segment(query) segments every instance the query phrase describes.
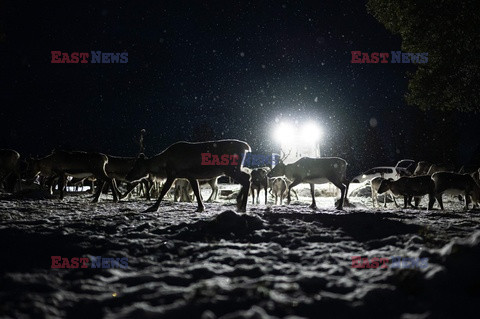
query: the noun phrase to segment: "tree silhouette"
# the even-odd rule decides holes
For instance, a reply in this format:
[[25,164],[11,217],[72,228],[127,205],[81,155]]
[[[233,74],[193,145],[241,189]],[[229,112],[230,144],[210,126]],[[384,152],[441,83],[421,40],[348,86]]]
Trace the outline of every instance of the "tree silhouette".
[[423,110],[433,109],[467,111],[478,111],[480,103],[480,59],[478,55],[480,47],[480,33],[478,29],[480,22],[480,6],[477,0],[460,1],[450,0],[426,1],[394,0],[369,0],[367,4],[368,11],[391,32],[402,36],[402,51],[416,53],[428,52],[428,63],[419,64],[416,72],[409,75],[410,79],[406,99],[409,104],[416,105]]

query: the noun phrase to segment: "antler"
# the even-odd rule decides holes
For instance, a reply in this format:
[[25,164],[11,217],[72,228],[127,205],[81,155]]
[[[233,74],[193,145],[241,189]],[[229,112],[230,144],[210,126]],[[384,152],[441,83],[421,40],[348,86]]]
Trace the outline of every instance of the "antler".
[[285,155],[281,157],[280,161],[282,162],[290,155],[291,151],[291,148],[288,153],[287,155],[282,149],[281,152]]

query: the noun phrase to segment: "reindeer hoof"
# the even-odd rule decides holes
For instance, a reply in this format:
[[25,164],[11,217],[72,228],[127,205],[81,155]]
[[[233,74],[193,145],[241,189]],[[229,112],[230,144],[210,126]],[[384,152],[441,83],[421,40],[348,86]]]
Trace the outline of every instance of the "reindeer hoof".
[[146,211],[145,209],[144,213],[153,212],[157,212],[158,208],[159,207],[153,206],[149,207]]
[[197,212],[202,212],[206,209],[203,207],[199,207],[194,211]]
[[312,204],[308,207],[312,209],[316,209],[318,207],[314,204]]
[[343,210],[343,206],[337,206],[336,209],[339,210]]

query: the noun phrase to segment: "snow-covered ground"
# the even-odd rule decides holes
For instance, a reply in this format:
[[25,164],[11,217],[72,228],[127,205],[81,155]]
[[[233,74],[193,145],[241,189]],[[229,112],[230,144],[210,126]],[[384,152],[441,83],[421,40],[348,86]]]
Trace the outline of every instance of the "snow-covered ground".
[[[174,203],[168,198],[157,213],[141,213],[154,202],[136,198],[112,204],[110,196],[103,195],[99,204],[89,203],[88,194],[69,194],[62,202],[37,191],[15,196],[2,195],[0,202],[0,244],[2,255],[0,262],[0,315],[15,318],[101,318],[284,318],[361,318],[365,317],[424,318],[474,317],[480,300],[480,215],[478,210],[463,211],[459,199],[448,199],[445,211],[427,211],[423,201],[420,210],[395,208],[393,203],[388,203],[388,209],[373,208],[369,196],[349,197],[352,206],[340,211],[333,209],[335,197],[317,197],[317,210],[309,209],[310,199],[308,185],[297,186],[299,200],[289,205],[275,206],[270,195],[268,204],[252,205],[250,197],[246,214],[235,213],[235,200],[222,198],[214,203],[206,203],[206,212],[194,213],[196,203]],[[352,256],[391,258],[395,256],[428,258],[428,267],[421,269],[352,269]],[[51,269],[51,256],[80,257],[128,258],[128,267],[111,269],[91,268]],[[239,186],[221,184],[224,195],[235,191]],[[203,197],[208,198],[210,189],[203,188]],[[368,189],[356,192],[365,195]]]

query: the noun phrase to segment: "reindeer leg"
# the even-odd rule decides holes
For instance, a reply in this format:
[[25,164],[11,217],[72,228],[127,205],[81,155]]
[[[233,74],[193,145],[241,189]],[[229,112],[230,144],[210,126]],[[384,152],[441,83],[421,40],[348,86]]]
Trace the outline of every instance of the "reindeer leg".
[[103,181],[97,186],[97,189],[93,201],[92,199],[92,203],[97,203],[99,200],[99,198],[104,189],[106,185],[106,183],[107,182]]
[[395,196],[392,194],[390,194],[393,200],[396,207],[399,208],[400,207],[396,201]]
[[[237,210],[240,212],[246,212],[246,209],[248,198],[249,189],[251,188],[250,181],[250,174],[246,173],[242,171],[238,168],[225,174],[238,182],[242,185],[241,191],[237,197]],[[254,191],[252,189],[252,196],[254,195]]]
[[58,178],[55,176],[53,177],[51,177],[47,178],[45,182],[47,187],[48,187],[50,195],[53,195],[54,191],[55,180]]
[[298,192],[297,194],[296,190],[292,189],[291,191],[294,193],[297,201],[299,200],[298,196]]
[[152,185],[150,185],[149,181],[145,179],[143,179],[142,182],[145,188],[145,193],[147,202],[148,200],[149,202],[151,198],[150,196],[150,192],[152,188]]
[[112,190],[113,200],[114,202],[118,202],[119,198],[119,191],[117,187],[116,181],[113,177],[112,179],[109,179],[108,183]]
[[58,184],[60,195],[60,199],[63,199],[64,197],[64,190],[66,183],[67,176],[65,174],[61,174],[59,180],[59,184]]
[[315,193],[314,184],[312,183],[310,183],[310,187],[312,199],[312,205],[311,203],[310,208],[315,209],[316,209]]
[[203,212],[205,209],[205,207],[202,201],[202,199],[200,195],[199,185],[197,180],[195,179],[190,178],[189,181],[194,193],[197,200],[197,204],[198,204],[196,212]]
[[339,181],[334,180],[330,180],[336,187],[340,189],[341,193],[341,197],[339,203],[336,208],[336,209],[341,210],[343,210],[344,200],[345,202],[347,186],[342,183]]
[[215,193],[214,194],[213,201],[217,200],[218,196],[219,189],[218,185],[218,181],[215,181],[214,188]]
[[[345,179],[344,179],[342,183],[344,186],[345,184],[345,193],[343,201],[343,205],[348,200],[347,196],[348,198],[348,193],[350,182],[351,181],[349,181]],[[343,207],[343,206],[342,204],[342,209]]]
[[411,205],[409,206],[413,208],[414,206],[412,203],[412,199],[414,199],[414,197],[413,196],[409,196],[408,200],[408,204]]
[[437,200],[442,211],[443,210],[444,210],[442,195],[441,192],[439,195],[438,193],[435,197]]
[[241,180],[243,191],[243,196],[240,209],[238,210],[241,211],[246,212],[246,209],[248,197],[248,190],[250,186],[250,180],[251,176],[247,173],[243,172],[239,172],[242,177],[242,182]]
[[165,195],[170,189],[175,179],[174,177],[168,177],[157,200],[155,204],[150,207],[145,211],[143,212],[155,212],[157,211],[162,200]]
[[212,187],[212,191],[208,199],[207,198],[207,202],[212,202],[213,201],[213,197],[215,192]]
[[429,197],[428,210],[432,210],[433,208],[433,206],[435,202],[435,197],[433,193],[428,194]]
[[470,196],[468,190],[466,190],[465,193],[465,205],[464,209],[467,210],[468,210],[469,205],[470,201]]
[[264,190],[265,192],[265,205],[267,205],[267,197],[268,187],[266,183]]
[[212,202],[217,199],[218,189],[217,181],[218,180],[214,179],[210,181],[209,180],[209,184],[212,189],[211,195],[210,196],[207,201],[208,202]]
[[421,200],[421,197],[414,197],[414,200],[415,208],[418,209],[419,204]]
[[173,203],[178,202],[180,195],[181,195],[179,187],[177,187],[177,184],[174,189],[174,196],[173,201],[175,202]]
[[298,186],[296,185],[300,184],[300,180],[295,180],[289,185],[288,189],[287,200],[287,204],[289,205],[291,201],[291,197],[290,193],[293,187]]

